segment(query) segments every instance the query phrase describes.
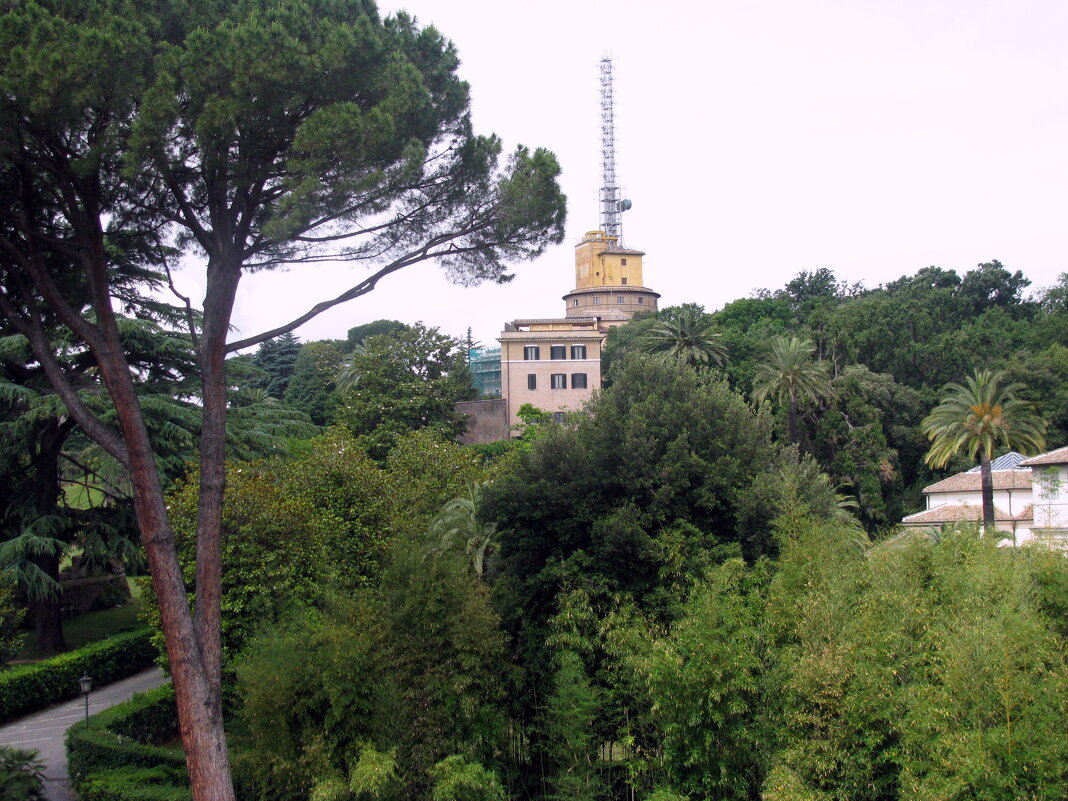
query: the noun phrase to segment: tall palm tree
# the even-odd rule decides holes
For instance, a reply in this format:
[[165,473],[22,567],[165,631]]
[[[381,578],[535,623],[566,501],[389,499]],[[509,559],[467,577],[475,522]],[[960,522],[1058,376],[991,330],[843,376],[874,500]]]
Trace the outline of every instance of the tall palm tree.
[[483,578],[486,557],[493,544],[496,528],[494,523],[485,523],[479,520],[483,499],[483,489],[486,483],[467,480],[467,497],[454,498],[446,503],[432,521],[430,525],[430,533],[440,538],[437,547],[445,552],[462,545],[471,561],[472,568],[478,578]]
[[828,362],[813,359],[814,346],[810,340],[794,336],[772,338],[769,359],[758,366],[754,375],[752,397],[757,403],[770,396],[774,396],[779,402],[787,405],[789,434],[792,445],[799,443],[798,416],[799,403],[805,397],[815,402],[832,396],[831,377]]
[[1016,397],[1023,384],[1005,384],[1005,372],[983,370],[976,372],[962,384],[950,383],[943,388],[944,396],[940,403],[922,422],[921,430],[933,442],[924,462],[936,468],[942,468],[954,454],[962,451],[973,459],[978,457],[980,464],[984,531],[993,531],[994,525],[993,484],[990,463],[996,446],[1027,453],[1038,453],[1045,449],[1044,432],[1047,423],[1033,412],[1032,404]]
[[721,334],[712,330],[713,324],[711,316],[692,309],[684,309],[670,319],[661,322],[647,333],[642,347],[648,353],[664,353],[679,359],[689,365],[695,367],[711,364],[722,366],[727,362],[726,349],[721,340]]

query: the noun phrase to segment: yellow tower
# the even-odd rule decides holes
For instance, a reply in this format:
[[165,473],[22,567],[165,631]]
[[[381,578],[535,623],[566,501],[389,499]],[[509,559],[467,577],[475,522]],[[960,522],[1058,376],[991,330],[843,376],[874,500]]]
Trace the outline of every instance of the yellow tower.
[[599,330],[622,324],[639,312],[645,311],[656,312],[659,295],[643,285],[643,251],[618,247],[618,238],[599,230],[587,232],[576,247],[575,264],[575,289],[564,296],[567,317],[597,317]]

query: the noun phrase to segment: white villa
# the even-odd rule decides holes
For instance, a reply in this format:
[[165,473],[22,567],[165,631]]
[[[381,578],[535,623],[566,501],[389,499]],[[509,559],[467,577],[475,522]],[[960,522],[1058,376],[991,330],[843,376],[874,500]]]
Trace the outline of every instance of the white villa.
[[[1011,544],[1021,545],[1033,542],[1045,542],[1068,548],[1068,447],[1063,447],[1028,459],[1015,452],[1010,452],[994,460],[991,465],[994,488],[995,527],[1011,537]],[[979,466],[927,486],[923,491],[927,508],[902,519],[903,526],[916,529],[939,528],[945,524],[967,522],[982,523],[981,480]]]

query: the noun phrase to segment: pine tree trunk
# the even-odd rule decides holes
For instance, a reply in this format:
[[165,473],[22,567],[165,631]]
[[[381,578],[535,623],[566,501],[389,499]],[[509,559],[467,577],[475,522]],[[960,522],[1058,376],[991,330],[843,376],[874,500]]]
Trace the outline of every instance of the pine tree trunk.
[[[215,598],[214,613],[216,639],[202,644],[191,613],[152,444],[117,329],[101,252],[87,273],[93,290],[98,329],[102,336],[94,348],[103,379],[115,409],[129,461],[135,510],[159,608],[176,698],[180,732],[194,801],[235,801],[218,687],[219,665],[205,662],[205,657],[218,658],[218,587],[201,586],[202,573],[216,582],[221,571],[219,549],[197,547],[198,592],[204,592],[197,606],[210,606],[209,598]],[[213,616],[210,610],[204,616],[210,621]],[[218,496],[221,508],[221,487]]]
[[[60,653],[67,650],[64,634],[60,600],[58,596],[49,596],[31,601],[29,605],[35,631],[36,647],[39,652],[46,655]],[[41,554],[31,560],[47,575],[58,583],[60,558],[58,554]]]

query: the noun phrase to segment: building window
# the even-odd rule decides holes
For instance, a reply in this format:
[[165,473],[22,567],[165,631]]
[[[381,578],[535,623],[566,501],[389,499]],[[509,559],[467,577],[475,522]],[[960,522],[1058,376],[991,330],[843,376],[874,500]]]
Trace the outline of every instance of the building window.
[[621,264],[622,266],[626,266],[627,264],[627,259],[625,258],[621,258]]
[[624,296],[617,296],[617,304],[623,304],[625,299]]
[[537,387],[536,374],[527,374],[527,390],[536,390]]
[[601,301],[601,297],[597,296],[593,298],[594,305],[600,305]]
[[524,346],[524,360],[540,360],[540,350],[539,346]]
[[552,412],[552,419],[553,423],[560,424],[564,423],[565,419],[565,412]]
[[555,390],[567,388],[567,383],[566,374],[551,374],[551,388]]
[[[621,280],[622,285],[627,285],[627,279],[626,277],[622,277]],[[624,259],[624,263],[625,265],[625,261]]]
[[587,389],[587,374],[583,373],[575,373],[571,375],[572,385],[572,389]]
[[579,305],[579,301],[576,299],[574,300],[573,301],[573,306],[576,307]]
[[1047,499],[1053,499],[1058,497],[1062,484],[1059,468],[1054,466],[1044,468],[1040,475],[1040,493],[1042,498]]
[[571,359],[575,360],[578,359],[587,359],[587,350],[585,345],[571,345]]
[[566,359],[566,345],[552,345],[550,348],[550,360],[561,360]]
[[640,304],[644,304],[644,298],[643,296],[639,296],[638,299],[638,303]]

